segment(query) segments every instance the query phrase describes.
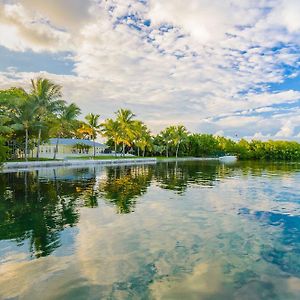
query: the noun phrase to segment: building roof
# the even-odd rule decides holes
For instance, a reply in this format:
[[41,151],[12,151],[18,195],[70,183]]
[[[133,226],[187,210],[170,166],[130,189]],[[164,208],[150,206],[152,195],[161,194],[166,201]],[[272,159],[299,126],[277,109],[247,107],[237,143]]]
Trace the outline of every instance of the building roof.
[[[94,144],[92,140],[81,139],[65,138],[59,138],[58,140],[58,144],[61,145],[66,145],[73,146],[77,144],[83,144],[89,146],[94,146]],[[57,141],[57,138],[51,138],[47,144],[54,145],[56,145]],[[97,142],[95,142],[95,146],[98,147],[102,147],[106,148],[108,147],[104,144]]]

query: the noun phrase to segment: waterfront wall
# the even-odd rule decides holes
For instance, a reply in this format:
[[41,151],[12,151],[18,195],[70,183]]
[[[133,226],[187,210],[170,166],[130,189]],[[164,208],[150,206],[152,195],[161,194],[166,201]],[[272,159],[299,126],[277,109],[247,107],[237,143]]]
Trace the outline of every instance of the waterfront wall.
[[81,167],[95,165],[113,165],[134,164],[141,163],[145,164],[152,163],[156,163],[158,159],[154,158],[133,158],[129,159],[114,159],[92,160],[93,159],[87,160],[72,160],[50,161],[42,161],[20,162],[7,162],[3,164],[2,171],[18,170],[31,169],[41,168],[58,167],[63,167],[76,166]]

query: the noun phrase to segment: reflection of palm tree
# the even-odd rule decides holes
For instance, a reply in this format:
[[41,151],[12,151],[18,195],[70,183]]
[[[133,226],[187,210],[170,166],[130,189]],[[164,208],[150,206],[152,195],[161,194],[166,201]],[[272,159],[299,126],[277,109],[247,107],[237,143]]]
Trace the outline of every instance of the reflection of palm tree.
[[189,178],[189,174],[183,171],[179,165],[179,169],[176,163],[162,163],[157,166],[155,176],[156,174],[156,179],[161,183],[161,187],[165,189],[168,189],[177,191],[180,193],[185,191],[187,187],[187,183]]
[[215,163],[186,162],[182,163],[174,163],[163,163],[156,165],[155,172],[156,180],[161,183],[162,188],[176,191],[179,193],[183,193],[187,188],[189,183],[194,183],[199,184],[202,186],[212,186],[218,175],[219,171],[220,165]]
[[[48,255],[60,246],[59,234],[67,224],[71,226],[78,222],[79,216],[77,209],[77,198],[76,185],[64,181],[56,182],[43,182],[39,180],[38,174],[28,173],[23,173],[4,174],[0,177],[7,189],[0,191],[0,218],[1,222],[0,231],[0,239],[14,239],[20,243],[26,239],[30,239],[30,249],[32,254],[37,257]],[[10,190],[8,195],[6,190]],[[69,196],[74,195],[74,197]]]
[[152,170],[150,166],[138,166],[134,167],[127,167],[107,168],[107,178],[105,181],[101,182],[99,187],[101,195],[107,200],[112,203],[116,205],[118,209],[118,213],[129,213],[133,211],[136,201],[136,197],[140,196],[146,192],[147,188],[150,184],[152,176]]

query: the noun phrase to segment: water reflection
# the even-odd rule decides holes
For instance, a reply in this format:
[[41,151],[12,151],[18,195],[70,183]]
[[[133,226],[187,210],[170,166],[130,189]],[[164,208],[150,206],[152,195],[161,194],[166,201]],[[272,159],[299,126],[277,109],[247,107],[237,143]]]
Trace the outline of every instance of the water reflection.
[[[12,298],[22,294],[14,283],[23,276],[37,276],[46,271],[49,279],[39,282],[39,287],[24,279],[27,295],[39,300],[38,290],[44,288],[50,289],[48,299],[82,297],[88,294],[91,298],[130,299],[194,299],[297,299],[300,281],[300,205],[299,164],[274,164],[246,162],[228,166],[212,162],[187,162],[182,163],[161,163],[157,165],[147,165],[69,169],[42,170],[38,171],[0,174],[0,242],[3,247],[0,251],[0,261],[4,262],[0,277],[0,293]],[[19,263],[16,254],[19,248],[32,254],[32,258],[47,257]]]
[[300,215],[295,216],[291,215],[266,211],[255,211],[253,212],[246,208],[240,209],[240,213],[245,216],[260,223],[264,226],[269,226],[281,228],[281,233],[274,243],[262,245],[262,249],[261,254],[263,259],[270,263],[275,264],[283,271],[296,276],[300,277]]
[[106,173],[106,178],[100,182],[99,187],[100,195],[106,200],[110,203],[114,204],[117,208],[117,213],[129,213],[135,210],[134,209],[137,197],[145,193],[150,184],[152,177],[153,171],[151,166],[146,166],[145,165],[132,167],[124,166],[112,168],[107,168]]
[[67,226],[73,226],[79,221],[79,204],[77,200],[81,193],[85,195],[88,193],[95,179],[95,178],[89,175],[87,180],[83,180],[82,171],[62,174],[57,174],[57,170],[46,171],[42,171],[0,174],[0,238],[2,240],[14,239],[19,245],[26,239],[30,240],[30,251],[34,257],[46,256],[52,253],[55,249],[61,245],[60,240],[60,232]]
[[[212,187],[220,180],[241,174],[243,176],[261,176],[270,175],[282,176],[298,171],[299,167],[297,164],[276,164],[248,162],[227,166],[212,162],[208,163],[184,162],[186,163],[160,163],[155,167],[150,165],[111,167],[107,167],[103,178],[97,182],[97,168],[73,169],[47,169],[40,171],[30,172],[8,173],[0,175],[0,239],[14,239],[20,244],[24,239],[29,239],[32,254],[37,257],[49,255],[55,249],[60,246],[59,233],[67,226],[74,226],[79,221],[79,207],[83,206],[93,208],[97,207],[99,200],[103,199],[116,207],[117,213],[129,213],[134,211],[137,199],[146,192],[153,179],[161,188],[174,191],[180,194],[184,193],[190,184],[200,187]],[[282,217],[286,219],[293,217]]]

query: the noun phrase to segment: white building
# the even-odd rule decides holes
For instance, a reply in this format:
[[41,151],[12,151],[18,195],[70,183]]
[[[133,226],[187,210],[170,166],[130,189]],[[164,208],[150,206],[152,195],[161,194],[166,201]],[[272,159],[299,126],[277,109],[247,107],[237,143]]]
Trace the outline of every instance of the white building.
[[[56,155],[56,159],[61,159],[68,158],[84,156],[93,156],[94,152],[94,142],[90,140],[81,139],[63,138],[58,138],[58,151]],[[40,148],[40,158],[53,158],[57,142],[57,138],[51,138],[48,142],[41,145]],[[99,143],[95,141],[96,151],[96,156],[104,155],[105,151],[108,147],[104,144]],[[34,156],[38,150],[34,149]]]

